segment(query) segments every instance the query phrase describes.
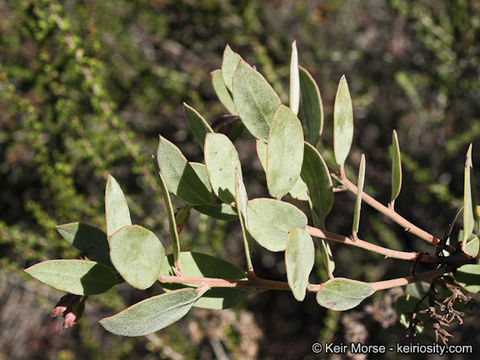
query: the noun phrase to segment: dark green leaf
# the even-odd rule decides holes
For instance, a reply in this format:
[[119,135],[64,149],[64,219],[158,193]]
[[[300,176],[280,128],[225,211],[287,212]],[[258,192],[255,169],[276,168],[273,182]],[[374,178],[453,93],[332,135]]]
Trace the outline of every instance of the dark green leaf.
[[164,248],[158,238],[150,231],[138,225],[131,225],[122,228],[110,238],[111,260],[115,267],[125,280],[129,284],[139,289],[145,289],[151,286],[157,279],[160,273],[165,256]]
[[59,290],[79,295],[91,295],[103,293],[116,284],[116,279],[113,271],[108,267],[92,261],[80,260],[52,260],[39,263],[25,270],[29,274],[38,280]]
[[283,105],[281,105],[275,114],[269,136],[267,148],[267,183],[270,194],[274,197],[279,199],[294,187],[300,176],[303,159],[304,145],[302,125],[291,109]]
[[95,227],[82,223],[76,222],[57,226],[56,229],[64,239],[75,247],[88,257],[90,260],[99,262],[112,268],[114,268],[110,260],[108,240],[107,239],[107,235],[102,231]]
[[248,201],[247,214],[247,228],[254,239],[261,245],[271,251],[281,251],[285,250],[287,237],[290,227],[297,227],[305,230],[307,223],[307,218],[304,213],[292,204],[273,199],[263,198]]
[[213,200],[210,191],[199,177],[194,169],[181,152],[175,145],[164,138],[160,136],[159,146],[157,152],[157,162],[167,186],[168,190],[185,202],[194,205],[212,204]]
[[400,192],[402,184],[402,175],[401,156],[398,139],[397,134],[395,130],[393,130],[392,139],[392,187],[391,202],[393,202],[398,196]]
[[[184,276],[199,278],[217,278],[229,280],[246,280],[245,273],[239,268],[227,261],[204,254],[193,252],[183,252],[179,254]],[[195,307],[214,309],[225,309],[234,306],[248,295],[247,289],[233,288],[211,288],[195,303]],[[162,274],[172,276],[176,275],[173,270],[174,263],[173,258],[170,254],[162,268]],[[162,283],[162,287],[168,290],[176,289],[187,286],[196,287],[200,284],[193,283],[189,284],[167,283]]]
[[276,111],[281,102],[278,96],[273,89],[264,78],[263,76],[242,60],[239,64],[233,80],[233,100],[239,116],[246,127],[252,135],[261,140],[267,141],[272,121]]
[[132,224],[129,210],[127,202],[123,192],[119,185],[113,176],[109,175],[107,182],[105,196],[105,204],[106,222],[107,234],[109,237],[121,227]]
[[237,219],[237,214],[236,209],[232,206],[228,204],[221,204],[219,205],[199,205],[193,206],[196,210],[204,214],[220,220],[224,220],[231,221]]
[[334,107],[334,152],[336,163],[339,165],[343,165],[349,153],[352,144],[354,127],[353,122],[353,112],[352,103],[347,82],[345,76],[342,76],[338,86]]
[[211,72],[212,80],[212,84],[214,88],[216,94],[219,100],[232,115],[236,115],[237,113],[233,100],[225,84],[223,75],[222,70],[216,70]]
[[[410,322],[411,314],[417,306],[419,299],[408,295],[397,298],[395,306],[396,310],[399,321],[404,327],[408,327]],[[417,319],[425,323],[429,323],[429,315],[425,313],[418,313],[416,319]],[[427,307],[426,299],[419,305],[416,311],[424,311]],[[423,331],[423,327],[417,325],[417,330],[420,330],[419,334]]]
[[[335,263],[333,258],[333,254],[327,240],[322,238],[318,238],[321,246],[319,247],[320,253],[320,257],[324,267],[328,274],[331,279],[333,277],[333,273],[335,269]],[[315,210],[312,209],[312,215],[314,226],[318,227],[322,227],[322,220],[318,215]]]
[[374,289],[367,283],[344,278],[337,278],[328,280],[317,294],[317,301],[320,305],[332,310],[341,311],[347,310],[355,307],[361,303],[366,298],[370,296],[374,293]]
[[331,210],[333,203],[333,186],[328,167],[318,151],[311,145],[305,142],[304,149],[304,158],[301,173],[301,177],[307,186],[309,195],[314,209],[317,214],[320,218],[324,218]]
[[193,289],[183,289],[149,298],[134,305],[113,316],[105,318],[99,321],[102,326],[108,331],[114,334],[124,336],[141,336],[158,331],[177,321],[188,313],[198,296],[197,291]]
[[300,66],[299,68],[302,105],[306,123],[305,137],[307,141],[315,146],[323,130],[324,116],[323,105],[319,89],[314,79],[307,70]]
[[305,230],[298,228],[292,227],[287,238],[285,256],[285,261],[288,283],[294,296],[298,301],[302,301],[305,297],[310,273],[313,268],[315,257],[315,250],[312,238]]
[[213,133],[213,130],[205,119],[192,107],[185,103],[183,103],[186,117],[188,125],[192,133],[202,148],[202,150],[204,146],[205,138],[206,133]]
[[292,46],[291,60],[290,67],[290,107],[293,113],[297,116],[298,112],[300,99],[300,83],[299,76],[298,55],[296,45],[296,41],[293,41]]
[[358,233],[360,217],[362,197],[364,184],[365,174],[365,155],[362,153],[361,160],[359,169],[358,180],[356,201],[355,205],[353,222],[352,229],[352,233]]
[[405,286],[405,292],[406,294],[418,299],[421,299],[429,289],[430,288],[430,284],[426,282],[422,282],[418,281],[420,282],[414,282],[409,284]]
[[472,293],[478,293],[480,290],[480,264],[467,264],[462,266],[457,269],[455,278],[459,284],[465,288],[468,291]]

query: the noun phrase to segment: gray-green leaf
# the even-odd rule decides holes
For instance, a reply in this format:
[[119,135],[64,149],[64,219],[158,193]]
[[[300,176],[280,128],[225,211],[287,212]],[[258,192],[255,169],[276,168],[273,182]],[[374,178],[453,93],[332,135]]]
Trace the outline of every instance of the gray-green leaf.
[[79,295],[91,295],[103,293],[116,284],[116,279],[113,271],[109,268],[96,262],[83,260],[50,260],[34,265],[25,270],[29,274],[38,280],[59,290]]
[[193,289],[183,289],[149,298],[134,305],[113,316],[105,318],[99,321],[102,326],[108,331],[114,334],[124,336],[143,336],[157,331],[164,328],[177,321],[188,313],[198,296],[197,291]]
[[156,161],[154,158],[154,162],[156,165],[156,170],[159,177],[161,190],[164,200],[166,206],[167,214],[169,221],[169,228],[170,238],[172,246],[172,251],[176,261],[178,260],[178,256],[180,252],[180,247],[179,236],[177,228],[177,225],[175,217],[175,213],[167,186]]
[[319,89],[315,81],[311,75],[307,70],[300,66],[299,68],[302,105],[306,123],[305,137],[307,141],[315,146],[323,130],[324,114],[323,105]]
[[235,147],[228,137],[222,134],[208,134],[206,138],[204,156],[205,154],[205,162],[210,182],[214,193],[224,202],[229,204],[235,201],[235,168],[239,169],[238,170],[240,181],[242,178],[241,165]]
[[124,194],[118,183],[113,176],[109,175],[107,182],[105,196],[105,202],[106,224],[107,234],[109,237],[121,227],[132,224],[128,205]]
[[476,208],[476,200],[475,181],[474,176],[471,170],[473,168],[472,159],[472,144],[470,144],[467,153],[465,166],[464,183],[464,198],[463,221],[463,231],[462,248],[465,249],[466,243],[467,240],[472,233],[474,228],[475,220],[474,212]]
[[[307,186],[301,178],[299,178],[292,189],[289,192],[292,197],[299,200],[304,201],[308,201],[309,198]],[[267,144],[260,140],[256,140],[256,145],[257,155],[264,170],[266,173],[267,153]]]
[[278,96],[262,75],[242,60],[239,64],[233,80],[233,100],[239,116],[246,127],[252,135],[261,140],[267,141],[270,129],[270,125],[277,109],[281,102]]
[[345,76],[342,76],[338,86],[334,107],[334,153],[336,162],[339,166],[343,165],[349,153],[352,144],[354,127],[353,122],[353,108],[348,86]]
[[185,103],[183,103],[188,126],[199,144],[203,150],[205,139],[206,133],[213,133],[213,130],[205,119],[192,107]]
[[223,75],[222,70],[216,70],[211,72],[212,80],[212,84],[215,92],[219,100],[232,115],[236,115],[237,113],[233,100],[225,84]]
[[401,156],[397,134],[395,130],[393,130],[392,139],[392,187],[391,202],[393,202],[398,196],[400,192],[402,184],[402,173],[401,160]]
[[129,284],[139,289],[145,289],[151,286],[157,279],[160,273],[165,256],[165,251],[160,241],[152,232],[138,225],[131,225],[122,228],[110,238],[111,260],[115,267],[125,280]]
[[355,307],[361,303],[366,298],[370,296],[374,293],[374,289],[367,283],[344,278],[336,278],[326,282],[317,294],[317,302],[322,306],[332,310],[341,311],[347,310]]
[[241,56],[232,51],[228,44],[224,51],[223,57],[222,68],[222,73],[224,80],[225,85],[230,92],[232,92],[233,86],[233,79],[238,66],[241,60]]
[[361,159],[358,176],[357,194],[356,199],[352,229],[352,233],[358,233],[359,227],[360,216],[363,190],[365,175],[365,156],[366,155],[362,154]]
[[315,250],[312,238],[305,230],[298,228],[292,227],[288,235],[286,244],[285,259],[286,268],[288,283],[295,298],[299,301],[303,301],[305,297],[310,273],[313,267],[315,258]]
[[298,112],[300,99],[300,86],[299,73],[298,58],[298,54],[296,46],[296,41],[293,41],[292,46],[291,60],[290,67],[290,107],[293,113],[297,116]]
[[301,173],[301,177],[307,186],[312,205],[315,211],[320,218],[324,218],[331,210],[333,203],[333,185],[327,165],[317,149],[308,143],[305,143],[304,148],[304,156]]
[[196,172],[178,148],[172,143],[160,136],[157,154],[157,162],[166,183],[168,190],[185,202],[193,205],[212,204],[213,200],[210,191],[199,177]]
[[[184,276],[198,278],[216,278],[230,280],[246,280],[245,274],[241,269],[227,261],[208,255],[196,252],[180,252],[180,260]],[[197,307],[212,309],[225,309],[234,306],[248,295],[247,289],[233,288],[211,288],[199,299],[195,302],[194,306]],[[173,257],[169,255],[162,268],[162,275],[167,275],[174,276],[173,265],[174,267]],[[179,284],[177,283],[162,283],[161,286],[169,291],[187,286],[192,287],[198,287],[200,284],[192,283]]]
[[263,198],[248,201],[247,214],[247,228],[254,239],[262,246],[271,251],[285,251],[288,232],[291,226],[305,229],[307,222],[307,218],[304,213],[292,204],[273,199]]
[[289,107],[281,105],[275,114],[269,136],[267,148],[267,183],[270,195],[276,198],[280,198],[291,190],[295,185],[300,176],[302,166],[304,149],[303,130],[299,120]]
[[113,268],[113,266],[110,260],[107,236],[104,232],[95,227],[82,223],[76,222],[57,226],[56,229],[63,238],[87,256],[89,260],[96,261]]

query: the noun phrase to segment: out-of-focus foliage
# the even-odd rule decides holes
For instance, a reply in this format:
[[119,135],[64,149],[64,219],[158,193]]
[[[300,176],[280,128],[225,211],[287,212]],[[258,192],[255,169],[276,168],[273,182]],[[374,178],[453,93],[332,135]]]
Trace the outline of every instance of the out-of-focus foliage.
[[[168,222],[149,157],[156,147],[158,133],[183,146],[181,150],[192,160],[199,160],[200,149],[188,132],[181,102],[192,105],[211,123],[226,110],[215,99],[208,72],[220,67],[222,52],[226,43],[260,69],[285,102],[287,98],[290,44],[296,38],[302,66],[307,67],[319,84],[326,107],[324,138],[331,146],[334,95],[342,73],[348,76],[356,123],[350,169],[357,169],[361,153],[370,154],[365,190],[386,203],[390,200],[390,158],[385,150],[391,143],[391,128],[397,129],[403,161],[403,189],[395,204],[398,212],[441,237],[461,203],[463,158],[468,142],[474,142],[480,133],[479,77],[480,45],[480,8],[476,1],[389,0],[319,1],[123,0],[87,1],[71,0],[0,0],[0,253],[3,273],[22,290],[1,291],[0,308],[3,315],[13,296],[39,296],[38,302],[23,302],[33,311],[43,311],[55,302],[53,295],[37,295],[12,273],[46,258],[73,258],[79,255],[56,233],[54,225],[80,220],[103,228],[104,187],[107,171],[124,185],[133,219],[167,239]],[[321,311],[313,298],[298,306],[286,293],[261,294],[227,315],[203,311],[149,340],[119,341],[81,326],[71,334],[82,340],[49,342],[52,336],[69,338],[71,333],[52,331],[45,318],[34,324],[21,322],[22,347],[14,347],[7,327],[1,329],[0,356],[51,358],[138,358],[139,354],[158,353],[167,358],[177,358],[180,352],[187,358],[221,356],[221,351],[244,358],[308,355],[314,340],[359,341],[366,338],[372,343],[393,343],[403,335],[399,326],[386,337],[382,325],[391,326],[381,312],[389,302],[388,295],[367,309],[379,318],[379,323],[362,320],[362,312],[343,315]],[[192,249],[213,253],[231,260],[241,253],[239,229],[195,214],[182,235]],[[376,262],[362,252],[337,246],[332,249],[337,259],[337,273],[372,281],[407,270],[395,262]],[[388,246],[416,241],[402,230],[369,216],[364,205],[360,229],[362,238]],[[286,278],[281,259],[255,248],[254,260],[274,277]],[[139,295],[122,290],[88,311],[125,308]],[[351,226],[351,214],[337,211],[327,217],[327,229],[347,233]],[[255,145],[240,138],[241,160],[255,158]],[[475,343],[473,325],[466,325],[454,341]],[[339,195],[347,210],[353,208],[354,198]],[[246,184],[250,193],[260,195],[254,182]],[[245,171],[262,170],[258,162]],[[184,345],[191,337],[195,344],[186,350]],[[385,184],[372,189],[368,183]],[[254,319],[244,307],[256,312]],[[56,350],[43,353],[45,346]],[[29,333],[26,328],[43,330]]]

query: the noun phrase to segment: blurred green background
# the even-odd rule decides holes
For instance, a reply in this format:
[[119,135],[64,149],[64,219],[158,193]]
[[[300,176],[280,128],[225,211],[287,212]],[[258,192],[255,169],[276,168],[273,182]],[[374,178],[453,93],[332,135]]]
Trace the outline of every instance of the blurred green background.
[[[312,358],[311,343],[330,341],[393,345],[406,334],[395,317],[394,300],[402,290],[383,291],[356,309],[338,314],[319,307],[311,294],[300,304],[289,293],[269,292],[253,296],[233,309],[221,311],[195,310],[178,323],[147,338],[122,338],[106,333],[96,321],[160,290],[140,292],[123,285],[105,295],[89,298],[84,317],[76,327],[63,332],[60,319],[50,320],[49,313],[62,294],[26,277],[21,270],[41,260],[79,256],[55,231],[55,225],[79,220],[104,228],[104,188],[108,172],[115,176],[127,195],[134,222],[153,230],[168,245],[168,225],[150,156],[156,151],[158,133],[177,144],[190,160],[201,161],[201,150],[187,129],[182,104],[187,101],[211,122],[226,112],[214,95],[209,73],[219,67],[226,43],[263,73],[283,99],[287,102],[290,43],[296,38],[300,64],[311,72],[319,84],[325,108],[325,131],[320,147],[327,155],[332,143],[332,109],[337,83],[343,73],[347,75],[354,106],[356,140],[348,161],[350,174],[355,174],[362,152],[367,156],[366,191],[387,204],[390,194],[390,145],[392,128],[398,131],[404,169],[404,185],[396,206],[397,211],[436,236],[442,236],[462,202],[464,156],[469,143],[474,142],[474,163],[480,163],[477,140],[480,134],[480,1],[353,0],[349,1],[109,0],[0,0],[0,359],[241,359]],[[239,224],[222,222],[194,213],[182,235],[183,248],[213,254],[243,266],[243,252]],[[409,274],[410,265],[339,245],[332,246],[337,265],[335,274],[371,282]],[[396,249],[429,251],[427,246],[364,205],[359,236],[369,241]],[[236,143],[245,169],[249,198],[266,196],[265,179],[256,156],[253,139],[245,135]],[[355,198],[343,193],[337,195],[333,212],[327,217],[327,230],[349,234]],[[253,259],[260,276],[281,280],[286,279],[282,254],[269,253],[256,245]],[[454,344],[480,345],[479,322],[467,317],[464,326],[450,326]],[[325,277],[320,270],[311,277],[318,282]],[[433,342],[432,333],[419,340]],[[388,353],[385,358],[402,358]]]

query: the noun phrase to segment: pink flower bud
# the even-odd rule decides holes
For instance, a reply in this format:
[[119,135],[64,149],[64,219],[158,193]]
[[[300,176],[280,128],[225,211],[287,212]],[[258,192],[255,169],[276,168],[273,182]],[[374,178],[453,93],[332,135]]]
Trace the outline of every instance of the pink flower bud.
[[64,295],[57,303],[54,308],[51,315],[52,317],[56,317],[65,312],[67,309],[69,307],[80,299],[80,296],[71,294],[72,293],[67,293],[69,294]]
[[73,326],[75,324],[76,316],[73,312],[69,312],[65,314],[64,319],[64,323],[63,328],[66,329]]
[[73,303],[65,312],[64,315],[64,326],[63,324],[64,329],[71,327],[76,324],[81,317],[84,311],[86,298],[83,298],[82,301]]

